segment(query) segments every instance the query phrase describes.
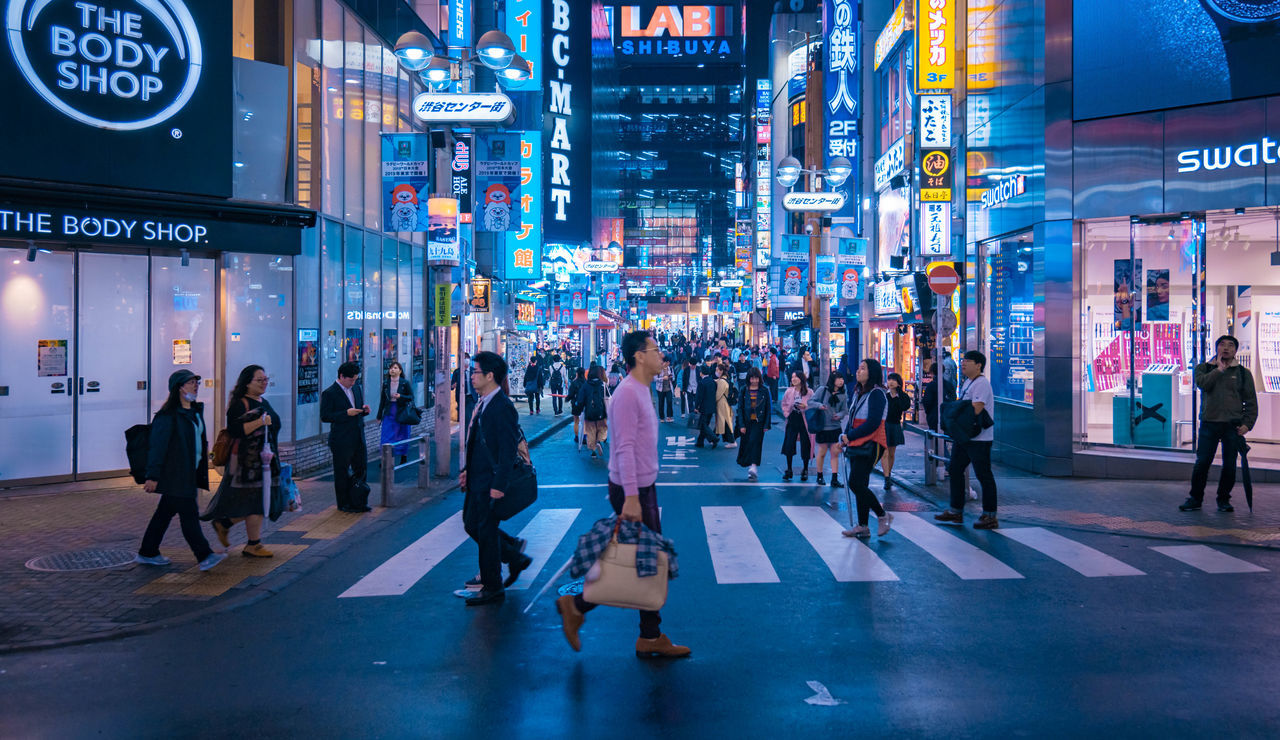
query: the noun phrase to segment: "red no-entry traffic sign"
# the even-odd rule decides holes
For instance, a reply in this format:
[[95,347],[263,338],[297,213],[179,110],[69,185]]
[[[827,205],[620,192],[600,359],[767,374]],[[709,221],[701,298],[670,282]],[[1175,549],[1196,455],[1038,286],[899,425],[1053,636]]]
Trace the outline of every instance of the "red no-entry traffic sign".
[[959,276],[956,270],[950,264],[939,264],[932,267],[928,273],[928,285],[933,292],[942,296],[950,296],[959,286]]

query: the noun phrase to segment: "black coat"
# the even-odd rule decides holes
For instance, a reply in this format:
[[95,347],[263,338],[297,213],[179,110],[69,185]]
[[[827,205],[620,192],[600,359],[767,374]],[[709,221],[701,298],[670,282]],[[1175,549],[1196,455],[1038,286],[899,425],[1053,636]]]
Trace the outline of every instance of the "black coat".
[[[394,419],[399,407],[393,409],[392,402],[390,398],[389,379],[384,379],[378,410],[375,419],[381,421],[386,413],[390,410]],[[414,405],[414,393],[412,385],[402,376],[399,383],[397,391],[399,398],[397,402],[400,407]]]
[[[346,449],[364,444],[364,413],[352,417],[345,412],[353,406],[348,400],[342,387],[336,382],[321,393],[321,421],[331,424],[328,441],[330,447]],[[354,408],[363,408],[364,404],[362,386],[358,383],[351,388],[355,403]]]
[[571,405],[571,416],[577,416],[581,415],[583,408],[579,403],[579,394],[582,387],[586,383],[585,379],[579,378],[574,378],[568,388],[566,395]]
[[754,407],[748,405],[750,396],[748,387],[741,388],[735,416],[735,430],[746,428],[750,425],[750,416],[755,413],[758,423],[762,423],[764,429],[771,429],[772,412],[771,405],[772,401],[769,391],[761,384],[758,390],[757,402]]
[[699,413],[709,415],[714,415],[717,410],[717,404],[716,397],[717,391],[715,379],[711,376],[708,376],[700,378],[696,397],[695,406]]
[[472,423],[467,440],[465,466],[467,477],[464,507],[464,524],[474,525],[482,521],[490,510],[490,490],[506,491],[509,476],[517,460],[517,448],[521,436],[518,414],[511,400],[503,392],[498,392],[484,407],[478,418]]
[[[203,422],[203,404],[195,402],[190,411],[179,409],[169,412],[158,412],[151,423],[150,444],[145,479],[158,482],[156,493],[192,499],[196,498],[198,489],[209,489],[207,436]],[[200,419],[200,440],[194,439],[197,429],[194,416]],[[201,452],[198,464],[193,453],[197,444]]]

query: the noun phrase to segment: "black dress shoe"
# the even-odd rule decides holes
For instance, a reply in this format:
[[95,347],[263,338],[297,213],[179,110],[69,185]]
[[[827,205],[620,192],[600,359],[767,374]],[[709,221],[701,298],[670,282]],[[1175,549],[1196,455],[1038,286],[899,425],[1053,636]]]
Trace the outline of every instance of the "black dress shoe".
[[1180,511],[1196,511],[1200,510],[1202,506],[1202,502],[1190,497],[1188,497],[1185,502],[1178,507]]
[[494,603],[502,603],[505,599],[505,589],[495,589],[491,590],[482,588],[481,590],[466,598],[465,601],[467,606],[476,606]]
[[504,588],[509,587],[517,580],[521,573],[529,567],[532,563],[532,558],[527,555],[508,565],[508,575],[503,584]]
[[1226,513],[1234,512],[1234,506],[1228,502],[1218,502],[1217,507],[1218,511]]
[[372,511],[372,508],[368,506],[364,506],[352,510],[356,513],[367,513]]

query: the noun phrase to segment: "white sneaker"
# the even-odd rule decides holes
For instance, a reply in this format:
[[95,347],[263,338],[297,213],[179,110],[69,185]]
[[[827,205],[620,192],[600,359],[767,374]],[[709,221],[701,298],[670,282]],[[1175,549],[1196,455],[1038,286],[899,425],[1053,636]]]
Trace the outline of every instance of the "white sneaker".
[[163,555],[151,556],[150,557],[137,554],[134,559],[134,563],[158,566],[166,566],[171,564],[171,560]]
[[227,555],[226,553],[213,552],[202,561],[201,561],[198,566],[201,571],[207,571],[226,559]]
[[756,465],[751,465],[748,469],[748,481],[756,481],[758,478],[758,473]]
[[737,443],[735,442],[729,442],[724,445],[725,448],[735,448],[737,447]]
[[882,537],[888,534],[890,530],[890,526],[893,520],[893,514],[886,512],[885,516],[878,519],[878,530],[877,532],[878,536]]

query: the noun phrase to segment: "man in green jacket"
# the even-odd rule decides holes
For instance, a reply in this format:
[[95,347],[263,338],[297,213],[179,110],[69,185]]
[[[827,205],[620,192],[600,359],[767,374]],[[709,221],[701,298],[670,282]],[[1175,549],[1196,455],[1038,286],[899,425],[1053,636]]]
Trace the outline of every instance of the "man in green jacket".
[[1222,471],[1217,490],[1217,509],[1222,512],[1235,511],[1230,502],[1230,493],[1235,481],[1237,456],[1245,434],[1256,424],[1258,413],[1257,396],[1252,372],[1235,360],[1239,342],[1232,336],[1224,335],[1215,342],[1216,356],[1210,361],[1198,365],[1194,372],[1195,383],[1201,389],[1201,409],[1196,462],[1193,471],[1189,498],[1178,508],[1182,511],[1201,510],[1210,466],[1221,442],[1223,453]]

